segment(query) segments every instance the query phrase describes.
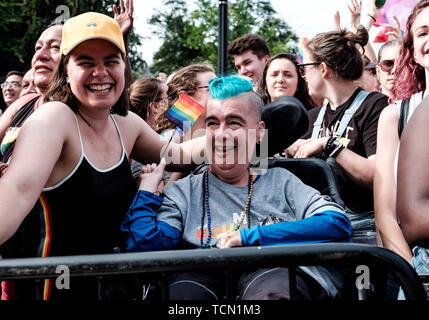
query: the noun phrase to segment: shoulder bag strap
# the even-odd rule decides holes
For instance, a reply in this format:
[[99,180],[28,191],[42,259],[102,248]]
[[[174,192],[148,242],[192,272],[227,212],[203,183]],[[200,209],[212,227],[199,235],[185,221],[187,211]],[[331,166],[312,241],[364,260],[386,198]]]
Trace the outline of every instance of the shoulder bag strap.
[[314,139],[319,138],[320,129],[322,125],[323,120],[326,110],[327,104],[326,104],[322,106],[320,110],[317,118],[315,122],[314,121],[313,129],[311,137],[312,138]]
[[336,137],[341,137],[346,129],[350,121],[355,113],[359,108],[364,100],[365,100],[369,93],[365,91],[361,90],[358,94],[350,106],[345,112],[342,118],[339,126],[337,130],[334,135]]
[[406,124],[407,124],[409,109],[410,98],[407,99],[403,100],[402,101],[400,107],[400,114],[398,124],[398,133],[400,139],[401,137],[401,136]]

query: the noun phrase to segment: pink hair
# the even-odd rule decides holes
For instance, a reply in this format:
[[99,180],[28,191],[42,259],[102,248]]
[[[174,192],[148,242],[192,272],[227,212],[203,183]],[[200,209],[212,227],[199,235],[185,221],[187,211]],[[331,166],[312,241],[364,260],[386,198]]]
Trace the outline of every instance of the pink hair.
[[422,0],[417,3],[407,20],[406,29],[400,50],[398,60],[398,64],[395,71],[395,78],[392,90],[392,100],[402,100],[407,99],[419,91],[425,90],[426,86],[425,72],[424,68],[415,61],[414,56],[413,34],[412,33],[411,28],[416,18],[420,13],[424,9],[429,6],[429,0]]

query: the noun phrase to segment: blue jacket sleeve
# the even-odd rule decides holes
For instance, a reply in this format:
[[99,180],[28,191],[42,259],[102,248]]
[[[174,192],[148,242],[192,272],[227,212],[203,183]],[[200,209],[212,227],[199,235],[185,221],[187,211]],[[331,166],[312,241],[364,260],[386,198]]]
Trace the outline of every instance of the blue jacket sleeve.
[[134,252],[141,251],[149,251],[170,249],[176,245],[181,240],[181,232],[177,229],[162,221],[157,221],[157,211],[162,203],[162,197],[156,195],[152,193],[143,190],[139,190],[136,195],[126,215],[125,219],[121,225],[121,230],[127,234],[126,239],[126,250]]
[[348,240],[351,235],[351,224],[348,218],[340,212],[330,210],[317,213],[305,219],[289,222],[282,222],[277,224],[260,226],[255,226],[249,229],[241,229],[240,232],[243,246],[260,245],[272,245],[318,243],[342,240]]

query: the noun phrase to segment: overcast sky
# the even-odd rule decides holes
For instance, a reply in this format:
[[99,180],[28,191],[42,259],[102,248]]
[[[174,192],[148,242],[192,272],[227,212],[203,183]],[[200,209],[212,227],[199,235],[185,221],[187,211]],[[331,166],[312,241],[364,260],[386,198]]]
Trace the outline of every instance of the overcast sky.
[[[347,7],[351,0],[271,0],[273,7],[282,19],[284,19],[287,23],[300,38],[305,37],[310,38],[318,33],[331,30],[333,25],[333,14],[338,10],[341,16],[341,25],[346,28],[349,24],[350,18],[350,13]],[[144,60],[151,64],[153,55],[157,50],[162,42],[155,38],[150,33],[155,29],[146,23],[150,17],[155,13],[155,9],[161,9],[163,0],[134,0],[135,11],[134,15],[135,19],[134,23],[136,32],[142,36],[148,38],[143,40],[141,51]],[[370,39],[371,41],[378,31],[378,28],[371,28]],[[192,4],[194,0],[188,0]],[[364,4],[369,0],[363,0]]]

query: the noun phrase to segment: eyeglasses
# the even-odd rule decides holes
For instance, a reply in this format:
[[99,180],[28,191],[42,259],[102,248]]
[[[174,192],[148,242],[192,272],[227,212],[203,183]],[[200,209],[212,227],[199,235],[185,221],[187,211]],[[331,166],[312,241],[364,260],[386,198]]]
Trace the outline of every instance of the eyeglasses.
[[11,81],[13,82],[5,82],[1,84],[1,89],[3,89],[7,87],[8,86],[12,87],[13,88],[20,88],[21,86],[21,84],[20,83],[16,81]]
[[320,62],[310,62],[312,63],[307,63],[297,64],[298,69],[302,77],[304,77],[306,72],[306,71],[305,67],[310,66],[316,65],[320,65],[322,63]]
[[376,69],[374,68],[368,68],[370,69],[365,69],[367,70],[373,75],[375,76],[376,74]]
[[168,97],[163,97],[165,98],[160,98],[154,101],[157,102],[164,102],[168,104]]
[[395,64],[395,60],[384,60],[380,61],[378,65],[379,65],[380,69],[385,72],[389,72],[394,68]]

